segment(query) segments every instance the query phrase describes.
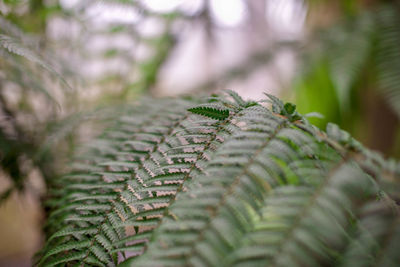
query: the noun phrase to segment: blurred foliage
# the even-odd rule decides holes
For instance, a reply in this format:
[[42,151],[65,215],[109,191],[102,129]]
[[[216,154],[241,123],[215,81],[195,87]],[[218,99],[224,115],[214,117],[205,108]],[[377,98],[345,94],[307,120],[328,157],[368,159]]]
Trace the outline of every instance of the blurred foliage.
[[[1,116],[1,151],[2,167],[16,183],[6,194],[14,188],[23,188],[24,178],[30,172],[22,167],[27,161],[40,168],[45,178],[55,176],[48,163],[54,160],[51,151],[55,149],[63,149],[68,156],[72,153],[82,121],[105,118],[109,115],[99,116],[99,109],[121,105],[145,93],[151,93],[164,64],[169,58],[180,38],[179,25],[199,22],[209,34],[213,33],[209,5],[205,5],[196,13],[188,15],[179,9],[165,12],[157,12],[148,8],[144,1],[109,0],[105,1],[89,0],[81,1],[73,8],[63,8],[59,1],[22,0],[18,1],[3,1],[0,20],[1,84],[0,98]],[[303,113],[318,112],[324,115],[324,119],[309,119],[323,129],[329,121],[335,122],[371,147],[379,150],[388,155],[400,156],[400,52],[398,48],[400,41],[400,26],[399,5],[394,1],[376,1],[346,0],[338,1],[308,0],[310,17],[316,6],[332,7],[332,17],[328,23],[310,20],[311,38],[307,41],[300,74],[290,90],[294,92],[299,111]],[[256,51],[239,66],[233,67],[200,85],[193,85],[196,91],[214,89],[223,81],[246,78],[263,66],[270,64],[281,49],[289,49],[298,53],[302,52],[302,42],[278,40],[264,50]],[[91,23],[87,16],[92,8],[102,4],[106,8],[134,8],[138,17],[132,25],[124,22],[109,22],[100,27]],[[119,60],[121,65],[126,67],[117,72],[106,71],[97,78],[87,78],[75,66],[92,59],[103,59],[103,66],[114,60]],[[57,40],[49,38],[49,28],[54,18],[61,18],[71,25],[78,24],[80,29],[77,37],[65,36]],[[95,38],[117,39],[122,36],[127,37],[125,41],[133,46],[128,48],[111,45],[97,51],[86,43]],[[150,21],[160,26],[155,34],[145,34],[142,29]],[[96,87],[99,91],[94,97],[82,98],[83,92],[91,90]],[[144,48],[146,52],[144,57],[138,52]],[[72,57],[68,56],[71,48],[75,49]]]
[[68,86],[62,77],[41,53],[39,37],[26,33],[16,25],[4,18],[0,18],[0,68],[0,110],[1,118],[0,122],[1,166],[14,182],[9,189],[5,191],[1,198],[3,199],[15,189],[22,190],[24,186],[24,178],[35,168],[39,168],[46,179],[54,175],[51,162],[51,155],[46,153],[37,154],[40,149],[40,145],[46,134],[47,124],[56,119],[57,109],[59,111],[61,98],[54,96],[58,93],[62,94]]
[[[155,83],[159,72],[175,43],[172,33],[172,22],[179,17],[179,13],[153,13],[137,1],[83,1],[78,3],[78,7],[73,10],[63,9],[58,1],[46,1],[40,0],[20,1],[5,1],[2,5],[2,16],[0,16],[0,109],[0,150],[1,168],[12,181],[11,186],[1,193],[1,199],[5,199],[14,189],[22,190],[26,188],[26,179],[31,171],[38,168],[47,184],[62,170],[64,161],[75,149],[75,145],[80,136],[81,125],[83,121],[97,121],[104,125],[111,114],[118,114],[121,105],[150,90]],[[141,25],[130,27],[122,22],[109,23],[102,28],[86,28],[84,16],[89,9],[102,3],[111,5],[136,7],[141,15],[140,21],[150,18],[159,20],[164,29],[158,34],[150,36],[142,36],[139,30]],[[63,53],[72,46],[76,48],[75,54],[79,55],[83,61],[89,57],[108,59],[118,58],[129,65],[129,70],[123,74],[106,73],[99,79],[91,79],[83,76],[75,65],[81,63],[71,61],[71,55]],[[126,34],[135,42],[136,46],[144,45],[151,55],[139,60],[135,49],[108,48],[98,53],[92,51],[92,47],[86,45],[86,41],[99,36],[116,37],[120,34]],[[53,17],[63,18],[71,24],[78,23],[83,30],[78,40],[68,39],[54,40],[48,37],[49,26]],[[99,96],[88,99],[83,99],[78,89],[101,88]],[[82,138],[88,138],[85,131]]]
[[[318,28],[309,42],[308,49],[304,56],[303,72],[296,82],[295,86],[296,98],[300,111],[304,112],[317,111],[325,115],[325,119],[312,121],[323,128],[330,121],[336,122],[371,147],[379,150],[389,155],[400,155],[400,149],[398,139],[400,112],[400,7],[396,1],[376,1],[372,4],[367,5],[364,1],[342,1],[341,10],[337,19],[331,25]],[[334,5],[335,3],[324,1],[317,1],[310,4],[316,4]]]

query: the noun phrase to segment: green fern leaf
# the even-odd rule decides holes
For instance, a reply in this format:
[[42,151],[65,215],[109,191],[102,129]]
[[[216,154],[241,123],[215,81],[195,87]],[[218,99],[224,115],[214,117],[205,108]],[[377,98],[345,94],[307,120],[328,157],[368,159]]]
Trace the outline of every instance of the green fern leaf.
[[197,106],[192,108],[190,108],[187,110],[193,113],[208,117],[218,120],[223,120],[229,117],[229,111],[230,110],[221,108],[220,106],[208,104],[204,104],[204,105]]
[[57,77],[69,88],[71,88],[62,76],[48,63],[44,60],[36,53],[32,50],[24,46],[24,45],[14,38],[6,35],[4,34],[0,34],[0,46],[7,51],[16,55],[24,57],[29,60],[40,65],[42,67]]
[[54,248],[55,249],[51,249],[42,257],[41,262],[45,261],[48,257],[61,252],[64,251],[66,251],[74,249],[78,249],[88,247],[91,245],[91,241],[89,240],[85,240],[81,241],[72,241],[65,244],[63,244]]
[[84,258],[86,254],[83,252],[71,252],[64,256],[61,256],[52,260],[47,263],[42,266],[44,266],[48,267],[55,266],[62,264],[64,265],[71,261],[78,260]]
[[[67,265],[86,265],[107,266],[119,264],[141,266],[231,266],[235,265],[316,266],[354,263],[357,258],[366,259],[364,252],[374,253],[374,262],[385,265],[396,261],[397,217],[386,209],[377,215],[364,214],[361,209],[371,203],[391,203],[390,209],[397,207],[393,199],[400,194],[395,190],[386,191],[388,185],[396,190],[400,175],[400,164],[394,160],[387,160],[363,147],[344,131],[330,124],[325,134],[303,120],[293,122],[298,114],[294,106],[271,97],[276,107],[272,112],[261,105],[244,102],[231,92],[234,103],[222,96],[213,96],[211,102],[203,103],[168,99],[145,102],[130,109],[130,115],[116,120],[116,125],[87,147],[85,152],[74,160],[81,163],[73,166],[70,175],[61,176],[50,188],[49,214],[46,226],[47,241],[41,253],[40,266]],[[194,105],[196,111],[189,115],[185,110]],[[378,224],[383,227],[370,227]]]

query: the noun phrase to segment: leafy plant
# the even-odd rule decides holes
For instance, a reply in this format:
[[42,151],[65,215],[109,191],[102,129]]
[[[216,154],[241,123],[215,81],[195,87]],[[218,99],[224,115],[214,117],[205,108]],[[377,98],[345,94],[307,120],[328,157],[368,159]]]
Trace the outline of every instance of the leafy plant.
[[[354,1],[342,1],[343,10],[339,11],[340,15],[333,25],[326,26],[314,33],[314,37],[310,40],[302,69],[305,70],[300,76],[295,86],[296,90],[296,101],[301,112],[318,111],[325,115],[325,120],[313,121],[317,126],[324,126],[331,121],[335,122],[368,144],[388,155],[398,156],[399,151],[396,132],[398,132],[400,115],[400,82],[399,78],[400,54],[398,47],[400,39],[400,31],[399,6],[396,1],[376,1],[370,5]],[[349,13],[345,4],[352,3],[354,10]],[[329,1],[321,1],[328,5],[340,4]],[[365,130],[372,128],[381,129],[377,132]]]
[[[52,167],[48,165],[51,157],[50,153],[44,153],[42,149],[42,141],[46,138],[48,126],[56,120],[61,103],[61,96],[65,96],[65,88],[70,88],[60,73],[56,71],[52,64],[41,54],[38,48],[39,39],[35,36],[24,32],[18,27],[5,18],[0,17],[0,109],[0,156],[1,168],[12,182],[10,187],[1,193],[0,201],[7,198],[14,190],[23,190],[26,186],[26,178],[34,168],[39,169],[45,179],[54,175]],[[63,86],[57,86],[60,80]],[[54,96],[58,94],[58,101]],[[38,101],[43,105],[37,105]]]
[[45,245],[37,256],[37,266],[69,265],[110,266],[119,264],[129,266],[349,266],[396,266],[399,261],[400,230],[398,202],[400,198],[400,164],[393,160],[384,160],[380,155],[368,150],[335,125],[329,124],[326,132],[322,132],[297,113],[293,104],[283,104],[279,99],[269,96],[274,105],[272,111],[260,103],[245,101],[232,91],[226,95],[214,95],[207,99],[188,98],[166,99],[145,98],[124,110],[125,115],[118,118],[116,123],[77,155],[71,165],[69,173],[54,180],[46,202],[49,212],[45,228],[47,236]]

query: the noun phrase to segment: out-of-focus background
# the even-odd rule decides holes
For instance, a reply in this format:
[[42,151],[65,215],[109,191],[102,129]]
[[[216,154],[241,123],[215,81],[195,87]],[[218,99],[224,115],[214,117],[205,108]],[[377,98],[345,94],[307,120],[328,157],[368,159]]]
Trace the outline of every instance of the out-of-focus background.
[[320,112],[324,118],[311,118],[311,122],[323,129],[329,121],[337,123],[367,146],[379,151],[386,156],[400,157],[400,3],[394,0],[134,0],[0,0],[0,250],[0,266],[30,266],[32,254],[41,246],[44,214],[40,204],[45,197],[46,185],[65,169],[66,162],[82,142],[96,136],[106,124],[109,115],[118,112],[120,106],[147,94],[159,97],[186,94],[204,95],[225,89],[237,91],[243,98],[264,99],[264,92],[276,95],[297,105],[301,113]]

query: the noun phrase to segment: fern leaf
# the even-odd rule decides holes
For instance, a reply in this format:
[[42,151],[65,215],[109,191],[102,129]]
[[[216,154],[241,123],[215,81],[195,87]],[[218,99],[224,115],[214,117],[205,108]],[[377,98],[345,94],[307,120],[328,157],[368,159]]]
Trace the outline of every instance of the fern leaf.
[[36,53],[32,50],[26,47],[21,43],[17,40],[12,37],[2,34],[0,34],[0,46],[7,51],[16,55],[24,57],[29,60],[40,65],[42,67],[60,79],[67,87],[71,88],[65,80],[51,65],[46,62]]
[[400,238],[400,233],[399,214],[384,203],[371,202],[364,205],[362,209],[361,221],[357,227],[358,231],[356,231],[355,237],[351,242],[349,246],[346,250],[342,259],[341,260],[342,266],[365,266],[369,265],[380,266],[396,266],[400,260],[399,255],[394,251],[397,251]]
[[50,261],[43,265],[44,266],[48,267],[55,266],[62,264],[66,265],[65,264],[72,261],[81,259],[81,258],[85,257],[85,253],[83,252],[71,252],[64,256],[61,256]]
[[[363,147],[337,126],[329,125],[326,134],[302,120],[293,122],[297,113],[294,105],[275,100],[278,110],[271,111],[261,105],[244,102],[231,95],[235,102],[230,102],[223,96],[215,96],[207,103],[203,103],[166,99],[131,107],[129,115],[117,120],[115,126],[86,148],[86,152],[75,159],[79,166],[56,181],[50,190],[52,198],[49,202],[51,212],[46,223],[47,240],[42,252],[41,266],[63,264],[110,266],[124,261],[122,265],[153,266],[180,266],[191,265],[228,266],[237,265],[310,266],[333,265],[338,262],[351,263],[364,252],[376,247],[380,254],[373,259],[380,265],[396,260],[395,247],[397,228],[394,214],[384,212],[388,217],[361,216],[360,208],[383,197],[394,205],[390,197],[396,197],[396,190],[386,194],[383,185],[397,181],[400,173],[400,166],[396,160],[388,161]],[[193,105],[212,109],[203,114],[185,111]],[[369,219],[382,225],[376,233],[369,224]],[[375,243],[388,245],[373,247]],[[364,239],[372,235],[373,239]]]
[[224,109],[219,106],[209,104],[206,104],[198,106],[191,108],[187,110],[193,113],[212,118],[218,120],[222,120],[226,119],[229,115],[229,111],[228,109]]
[[92,243],[88,240],[84,240],[82,241],[72,241],[61,245],[49,250],[42,258],[41,262],[45,261],[49,256],[59,253],[63,251],[68,251],[68,250],[84,248],[89,247],[91,244]]
[[57,237],[60,237],[70,235],[87,234],[91,233],[95,233],[97,232],[97,228],[95,227],[88,227],[84,228],[76,229],[70,227],[66,227],[66,228],[59,231],[52,235],[49,239],[49,241]]

